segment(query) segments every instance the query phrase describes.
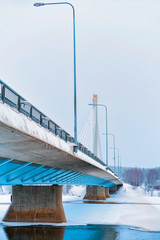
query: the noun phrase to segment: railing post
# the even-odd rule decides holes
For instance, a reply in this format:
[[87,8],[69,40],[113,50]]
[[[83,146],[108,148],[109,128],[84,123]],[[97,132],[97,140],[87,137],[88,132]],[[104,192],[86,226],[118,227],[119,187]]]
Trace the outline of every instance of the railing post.
[[5,85],[3,83],[1,86],[1,97],[3,104],[5,100]]
[[20,101],[20,96],[18,96],[18,99],[17,104],[18,104],[17,108],[20,113],[21,102]]
[[42,114],[40,114],[40,125],[42,125]]
[[57,125],[55,125],[55,135],[57,135],[57,129],[58,131],[57,126]]
[[49,131],[50,125],[50,121],[48,120],[47,128]]
[[29,116],[32,120],[32,106],[30,106],[30,112]]

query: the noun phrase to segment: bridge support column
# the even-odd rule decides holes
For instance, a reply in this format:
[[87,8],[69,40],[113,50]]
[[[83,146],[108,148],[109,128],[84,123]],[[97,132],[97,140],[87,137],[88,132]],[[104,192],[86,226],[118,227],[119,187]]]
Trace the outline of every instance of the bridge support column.
[[12,189],[12,202],[10,207],[6,215],[3,220],[3,221],[8,222],[36,222],[43,223],[41,222],[50,223],[57,223],[66,222],[65,214],[64,211],[62,203],[62,186],[13,186]]
[[116,192],[118,190],[117,185],[114,186],[109,189],[110,194],[112,194]]
[[86,189],[86,193],[84,197],[84,199],[93,200],[106,200],[105,189],[105,187],[93,186],[87,186]]
[[117,191],[123,186],[121,185],[117,185]]
[[106,198],[110,198],[109,189],[108,187],[105,187],[105,194]]

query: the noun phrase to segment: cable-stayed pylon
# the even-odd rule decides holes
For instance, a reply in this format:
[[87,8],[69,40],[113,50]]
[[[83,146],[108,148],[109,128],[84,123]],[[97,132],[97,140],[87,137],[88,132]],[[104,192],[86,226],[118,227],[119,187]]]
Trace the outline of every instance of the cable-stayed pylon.
[[78,140],[81,143],[91,151],[94,155],[98,157],[102,160],[102,150],[100,138],[101,134],[99,131],[98,120],[98,112],[97,103],[98,97],[97,95],[93,95],[93,97],[92,104],[88,104],[91,105],[92,105],[91,111],[90,111],[83,127],[79,135]]

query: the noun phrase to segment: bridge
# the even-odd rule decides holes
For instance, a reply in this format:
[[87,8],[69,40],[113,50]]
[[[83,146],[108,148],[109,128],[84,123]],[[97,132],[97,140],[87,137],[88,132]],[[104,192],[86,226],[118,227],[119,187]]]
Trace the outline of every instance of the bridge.
[[0,185],[12,185],[12,203],[3,221],[14,222],[64,222],[66,221],[62,203],[62,185],[87,185],[87,190],[85,199],[105,199],[109,194],[109,188],[123,185],[118,176],[100,159],[93,153],[79,142],[75,145],[73,137],[52,120],[35,107],[6,84],[0,80]]

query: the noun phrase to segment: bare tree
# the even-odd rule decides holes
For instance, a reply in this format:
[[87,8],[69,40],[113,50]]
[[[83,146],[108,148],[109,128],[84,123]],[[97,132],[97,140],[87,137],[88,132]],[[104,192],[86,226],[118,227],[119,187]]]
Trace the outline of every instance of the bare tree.
[[128,169],[124,171],[124,175],[123,175],[125,182],[126,182],[134,186],[138,186],[142,185],[143,179],[143,177],[142,170],[138,168],[131,168],[133,169]]
[[146,175],[148,185],[154,186],[155,182],[155,181],[159,179],[159,173],[157,169],[149,169],[147,173],[147,177]]

